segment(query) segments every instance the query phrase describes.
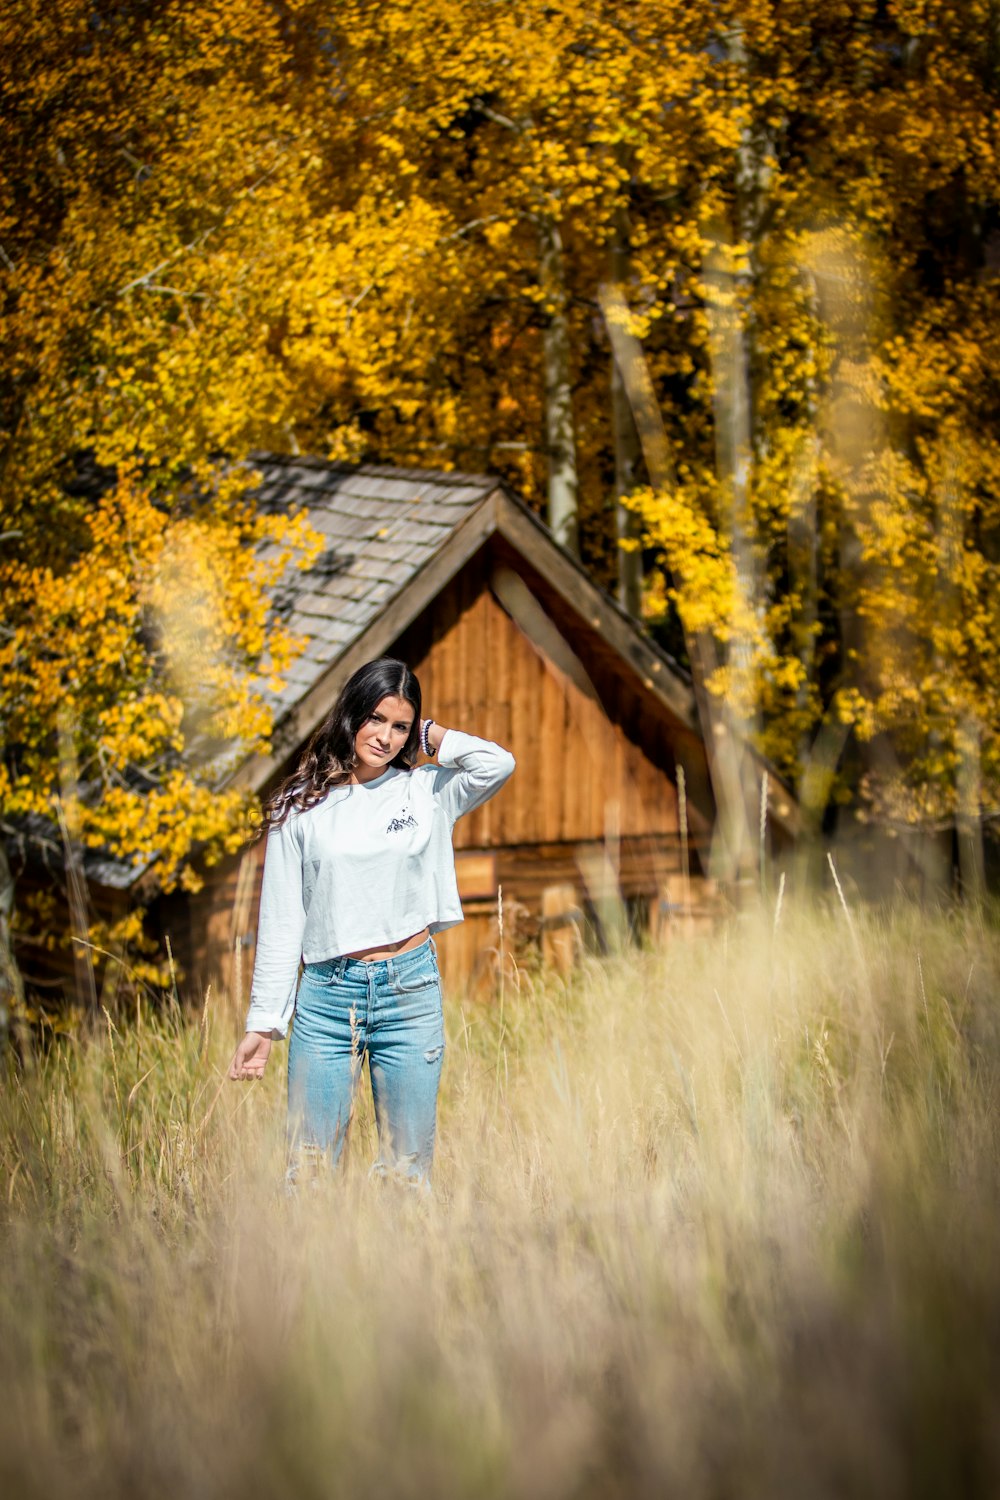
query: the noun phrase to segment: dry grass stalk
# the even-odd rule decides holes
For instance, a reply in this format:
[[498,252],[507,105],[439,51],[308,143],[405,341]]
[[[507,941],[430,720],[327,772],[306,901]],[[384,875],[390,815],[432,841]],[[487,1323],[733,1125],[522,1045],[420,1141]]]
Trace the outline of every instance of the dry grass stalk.
[[843,965],[843,915],[785,900],[782,882],[774,915],[741,913],[713,937],[581,964],[568,980],[521,977],[499,1010],[446,997],[448,1048],[441,1101],[435,1201],[422,1206],[366,1181],[374,1123],[363,1100],[345,1169],[291,1200],[284,1197],[284,1059],[250,1089],[223,1084],[231,1039],[193,1014],[141,1007],[142,1049],[120,1014],[107,1033],[57,1041],[20,1069],[11,1055],[0,1101],[0,1380],[0,1450],[9,1492],[91,1500],[190,1492],[253,1500],[288,1495],[507,1497],[642,1495],[728,1496],[909,1494],[931,1473],[938,1493],[990,1494],[998,1487],[1000,1274],[994,1249],[1000,1220],[1000,949],[992,926],[919,911],[851,912],[858,964]]

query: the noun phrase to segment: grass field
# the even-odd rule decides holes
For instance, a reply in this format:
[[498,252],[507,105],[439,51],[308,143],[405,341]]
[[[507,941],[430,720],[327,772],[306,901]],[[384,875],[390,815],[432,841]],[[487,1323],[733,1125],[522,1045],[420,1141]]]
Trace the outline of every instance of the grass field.
[[800,911],[790,898],[775,931],[772,912],[736,919],[711,937],[583,966],[571,985],[509,982],[500,1009],[446,1000],[448,1034],[434,1200],[427,1205],[366,1180],[374,1148],[370,1105],[360,1110],[344,1174],[290,1200],[283,1191],[283,1046],[262,1084],[222,1082],[241,1021],[219,1001],[197,1016],[125,1004],[103,1029],[16,1060],[9,1048],[0,1122],[2,1288],[0,1292],[0,1485],[9,1497],[518,1496],[994,1496],[1000,1490],[1000,946],[992,919],[978,913]]

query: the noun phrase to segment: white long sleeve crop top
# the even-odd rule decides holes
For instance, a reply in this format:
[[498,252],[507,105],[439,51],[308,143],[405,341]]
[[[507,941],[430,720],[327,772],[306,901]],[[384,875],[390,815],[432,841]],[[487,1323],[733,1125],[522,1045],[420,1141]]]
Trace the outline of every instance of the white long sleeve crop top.
[[516,762],[510,752],[491,742],[449,728],[442,738],[436,762],[406,772],[392,766],[372,781],[333,788],[315,807],[293,812],[281,826],[270,829],[267,838],[247,1029],[285,1037],[294,1007],[300,960],[307,964],[405,939],[427,926],[433,934],[462,921],[451,836],[456,819],[492,797],[512,774]]

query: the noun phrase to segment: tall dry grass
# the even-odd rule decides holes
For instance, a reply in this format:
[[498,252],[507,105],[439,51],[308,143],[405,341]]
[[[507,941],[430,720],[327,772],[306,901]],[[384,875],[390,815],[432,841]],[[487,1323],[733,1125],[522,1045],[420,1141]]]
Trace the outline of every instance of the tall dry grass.
[[772,913],[737,920],[711,937],[584,967],[571,984],[508,984],[503,1011],[450,1001],[435,1196],[427,1205],[368,1182],[373,1136],[370,1106],[360,1110],[345,1173],[292,1200],[282,1192],[283,1057],[259,1086],[222,1083],[239,1019],[215,1007],[204,1017],[124,1011],[92,1036],[7,1063],[0,1126],[3,1279],[0,1294],[0,1483],[10,1496],[620,1496],[975,1496],[1000,1492],[1000,1114],[1000,955],[996,930],[983,914],[801,912],[788,894],[775,932]]

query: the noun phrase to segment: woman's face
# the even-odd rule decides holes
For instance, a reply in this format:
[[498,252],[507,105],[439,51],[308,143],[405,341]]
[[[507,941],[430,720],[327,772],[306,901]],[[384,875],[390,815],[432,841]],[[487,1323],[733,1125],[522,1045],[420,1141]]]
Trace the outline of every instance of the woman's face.
[[414,720],[414,707],[408,701],[396,696],[387,696],[378,703],[369,718],[362,724],[355,737],[354,748],[357,761],[353,774],[358,783],[370,780],[382,773],[405,745]]

